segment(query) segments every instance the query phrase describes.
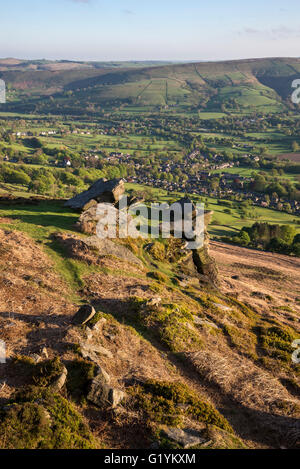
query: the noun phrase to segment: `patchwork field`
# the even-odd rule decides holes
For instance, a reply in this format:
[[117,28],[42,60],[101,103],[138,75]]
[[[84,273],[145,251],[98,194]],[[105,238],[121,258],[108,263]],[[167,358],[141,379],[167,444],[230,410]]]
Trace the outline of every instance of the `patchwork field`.
[[[120,69],[118,64],[111,64],[111,68],[104,68],[90,63],[76,67],[72,64],[44,64],[41,70],[27,70],[21,67],[22,75],[13,67],[11,69],[4,64],[2,76],[9,85],[10,91],[6,108],[13,111],[20,110],[27,112],[26,110],[45,111],[50,109],[53,114],[68,110],[80,114],[91,105],[99,108],[93,110],[98,113],[102,107],[123,106],[143,111],[161,107],[168,111],[175,109],[177,113],[204,110],[211,112],[225,111],[247,113],[255,111],[275,113],[286,109],[286,101],[291,95],[291,84],[294,78],[298,78],[299,70],[299,59],[264,59],[206,63],[179,64],[135,67],[130,64],[124,64]],[[44,97],[37,101],[37,96]]]

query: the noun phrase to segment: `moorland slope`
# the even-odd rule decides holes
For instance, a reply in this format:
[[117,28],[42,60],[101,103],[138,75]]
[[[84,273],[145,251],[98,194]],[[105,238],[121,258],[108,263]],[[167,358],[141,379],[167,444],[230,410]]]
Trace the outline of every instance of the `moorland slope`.
[[[290,97],[293,91],[292,84],[293,80],[299,78],[300,70],[300,58],[267,58],[216,62],[205,62],[163,65],[155,64],[136,66],[128,63],[120,67],[107,64],[107,68],[95,63],[73,63],[66,62],[43,64],[35,67],[21,68],[22,64],[2,65],[0,69],[0,77],[7,82],[9,89],[8,99],[12,102],[6,106],[6,110],[37,110],[41,112],[55,109],[58,113],[66,109],[70,113],[82,113],[88,105],[103,107],[124,105],[142,110],[148,110],[160,108],[183,110],[187,111],[201,109],[212,111],[226,110],[230,111],[253,111],[254,108],[263,112],[276,112],[292,105]],[[55,101],[46,99],[50,95]],[[46,98],[40,103],[40,97]]]
[[[211,243],[211,252],[216,258],[219,270],[219,286],[204,283],[195,270],[187,268],[185,258],[172,238],[166,243],[157,241],[152,245],[145,239],[127,239],[110,241],[115,245],[113,253],[101,252],[86,234],[77,231],[78,213],[62,207],[60,201],[44,202],[36,206],[36,218],[27,214],[26,202],[8,215],[8,207],[1,207],[0,230],[0,337],[6,344],[7,362],[0,364],[0,448],[117,448],[182,447],[188,445],[198,448],[298,448],[300,435],[299,366],[291,361],[293,339],[299,338],[299,261],[288,257],[253,251],[217,243]],[[74,317],[75,312],[84,304],[90,307]]]

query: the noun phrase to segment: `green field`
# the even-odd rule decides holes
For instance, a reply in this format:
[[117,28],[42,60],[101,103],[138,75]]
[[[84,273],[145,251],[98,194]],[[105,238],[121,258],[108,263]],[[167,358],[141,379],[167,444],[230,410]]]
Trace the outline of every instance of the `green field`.
[[[287,224],[292,225],[296,228],[297,232],[300,232],[300,226],[297,222],[297,217],[293,215],[255,206],[251,208],[251,218],[242,218],[239,209],[234,206],[228,207],[226,203],[227,201],[222,205],[218,204],[217,199],[206,197],[201,197],[189,194],[190,198],[195,202],[200,202],[204,204],[206,210],[211,210],[214,212],[211,223],[209,227],[209,233],[216,238],[233,234],[240,231],[243,226],[251,226],[256,222],[267,222],[271,224]],[[147,190],[151,190],[155,199],[161,202],[166,202],[170,204],[184,196],[184,193],[173,193],[169,194],[164,190],[136,184],[125,184],[128,191],[132,190],[136,191]],[[229,214],[224,211],[230,207],[231,213]]]

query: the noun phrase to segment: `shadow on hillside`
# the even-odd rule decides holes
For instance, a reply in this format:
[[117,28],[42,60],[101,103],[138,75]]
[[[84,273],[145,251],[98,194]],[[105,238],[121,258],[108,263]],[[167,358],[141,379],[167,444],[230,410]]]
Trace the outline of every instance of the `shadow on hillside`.
[[275,449],[277,448],[300,449],[300,420],[297,418],[266,412],[245,406],[233,400],[233,409],[227,408],[218,408],[224,416],[225,416],[236,432],[242,439],[250,439],[255,442],[269,446]]
[[28,325],[30,329],[26,334],[27,343],[22,346],[20,352],[22,355],[26,355],[34,353],[40,354],[41,348],[45,346],[54,350],[61,354],[67,345],[63,340],[67,330],[71,323],[72,316],[65,314],[60,315],[54,314],[48,314],[41,310],[41,313],[36,315],[16,312],[0,312],[0,317],[12,320],[21,321]]
[[251,408],[233,399],[231,395],[227,394],[220,388],[202,378],[190,363],[185,359],[183,354],[176,354],[171,352],[158,341],[153,332],[139,323],[137,316],[128,300],[124,300],[111,298],[105,299],[98,298],[91,302],[97,311],[102,311],[110,314],[121,323],[132,327],[157,349],[167,354],[170,361],[181,373],[183,377],[200,385],[206,389],[208,395],[212,397],[212,401],[217,396],[217,408],[226,418],[237,434],[244,440],[250,440],[261,445],[265,445],[269,447],[276,448],[284,447],[291,448],[300,448],[300,423],[299,419]]
[[61,202],[44,202],[37,205],[28,205],[24,204],[8,206],[10,205],[0,205],[0,215],[2,210],[6,215],[13,219],[22,221],[21,222],[44,227],[52,227],[65,230],[75,231],[73,224],[74,225],[78,219],[79,214],[65,208]]
[[70,315],[43,314],[41,311],[41,315],[28,314],[13,312],[0,312],[0,316],[7,319],[23,321],[24,322],[33,325],[38,325],[41,321],[45,324],[53,325],[58,326],[66,325],[70,323]]
[[212,236],[222,237],[225,236],[231,236],[235,233],[233,232],[239,233],[240,230],[237,228],[231,226],[229,231],[228,229],[229,228],[224,225],[217,225],[211,224],[209,227],[209,234]]
[[[148,341],[155,347],[160,350],[165,352],[167,351],[166,347],[162,346],[151,330],[148,328],[142,325],[138,319],[137,315],[134,311],[132,305],[130,301],[125,299],[106,298],[104,299],[98,298],[89,302],[93,305],[97,312],[101,311],[107,314],[110,314],[120,323],[133,328],[143,337]],[[144,288],[144,285],[140,286]]]
[[78,219],[78,216],[66,216],[58,213],[52,215],[48,214],[36,213],[38,214],[22,215],[17,215],[12,217],[12,218],[21,220],[21,222],[38,226],[47,227],[52,227],[65,230],[72,231],[76,232],[74,225]]

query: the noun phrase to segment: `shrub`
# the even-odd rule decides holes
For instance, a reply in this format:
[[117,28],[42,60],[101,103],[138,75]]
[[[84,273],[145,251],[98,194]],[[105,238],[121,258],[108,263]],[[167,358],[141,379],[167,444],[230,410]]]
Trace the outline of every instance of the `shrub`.
[[183,421],[183,415],[188,416],[197,421],[215,425],[220,428],[232,432],[233,430],[225,418],[210,404],[200,399],[196,394],[183,384],[166,382],[162,381],[149,380],[132,390],[137,408],[142,410],[150,419],[160,423],[179,426]]
[[158,242],[155,242],[150,246],[149,251],[150,254],[155,260],[160,261],[164,261],[165,259],[166,252],[165,251],[165,247],[162,243]]
[[135,316],[135,320],[143,327],[151,330],[155,336],[159,338],[161,342],[174,352],[180,352],[190,350],[199,350],[203,345],[197,330],[188,324],[193,324],[193,316],[185,307],[174,304],[163,304],[157,307],[147,305],[147,300],[136,297],[130,299],[130,307]]
[[260,337],[262,346],[266,354],[274,358],[287,362],[291,360],[291,356],[293,352],[293,349],[291,345],[294,339],[294,338],[288,330],[285,330],[277,326],[272,326],[267,329],[261,328],[260,331]]
[[28,387],[16,393],[6,411],[1,412],[0,429],[0,435],[3,437],[0,440],[0,448],[13,449],[95,449],[98,445],[80,415],[70,403],[61,396],[47,389],[38,387]]
[[67,366],[68,373],[67,377],[67,381],[66,385],[68,393],[75,399],[81,399],[87,395],[88,387],[90,382],[96,374],[96,368],[97,368],[95,364],[85,360],[77,360],[70,362]]
[[160,283],[164,283],[168,282],[169,279],[168,278],[166,275],[158,271],[148,272],[147,276],[154,279]]
[[38,363],[35,367],[33,371],[33,380],[35,385],[42,386],[49,386],[59,377],[63,370],[63,365],[60,360],[58,356],[53,359],[49,360]]

